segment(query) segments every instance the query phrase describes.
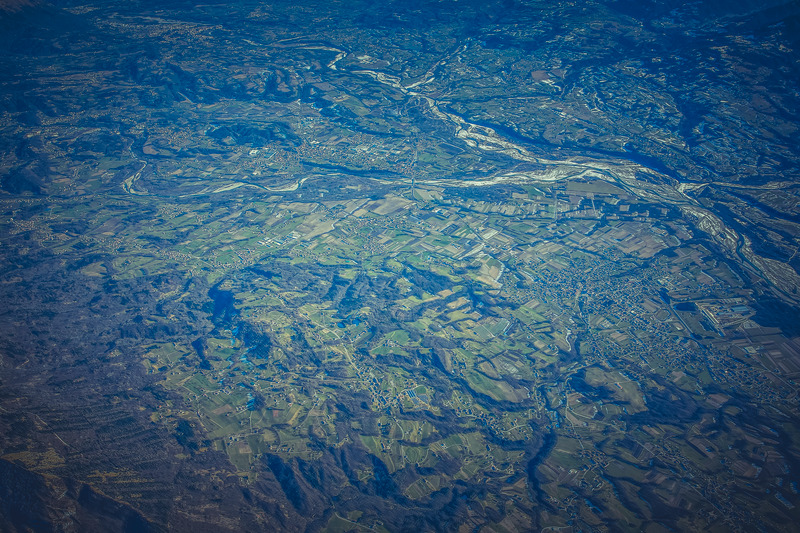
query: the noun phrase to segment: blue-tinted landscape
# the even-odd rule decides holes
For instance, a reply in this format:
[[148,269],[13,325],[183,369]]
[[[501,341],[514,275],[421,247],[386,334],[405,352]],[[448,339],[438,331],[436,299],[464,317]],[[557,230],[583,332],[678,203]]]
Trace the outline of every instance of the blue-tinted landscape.
[[168,531],[412,532],[795,531],[800,517],[800,396],[800,6],[796,1],[506,1],[240,2],[0,0],[0,530],[61,532]]

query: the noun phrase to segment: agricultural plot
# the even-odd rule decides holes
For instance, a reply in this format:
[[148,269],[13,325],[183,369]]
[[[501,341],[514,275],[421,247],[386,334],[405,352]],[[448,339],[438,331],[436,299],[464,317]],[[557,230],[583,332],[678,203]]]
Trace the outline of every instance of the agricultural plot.
[[[652,437],[660,423],[651,410],[651,397],[658,399],[665,379],[679,394],[696,396],[711,383],[710,369],[682,363],[690,355],[686,343],[707,339],[721,350],[719,333],[709,323],[736,335],[736,328],[748,327],[753,314],[746,298],[736,286],[728,287],[730,275],[717,261],[711,269],[690,245],[678,243],[673,254],[650,259],[640,249],[657,244],[618,245],[644,238],[638,225],[624,220],[587,222],[600,237],[587,242],[568,219],[557,226],[528,217],[525,223],[488,214],[490,206],[473,200],[466,208],[434,199],[426,203],[393,196],[380,200],[352,202],[249,204],[246,213],[281,214],[279,225],[263,225],[264,215],[244,219],[220,241],[209,238],[206,226],[196,265],[187,257],[183,268],[200,268],[212,258],[217,269],[240,263],[214,290],[214,334],[188,348],[169,343],[151,344],[143,361],[149,372],[163,375],[162,384],[185,398],[192,423],[202,427],[212,449],[223,451],[248,483],[258,483],[258,463],[273,454],[286,461],[319,459],[322,447],[356,446],[377,459],[409,499],[422,502],[458,482],[494,485],[517,482],[543,447],[551,446],[536,466],[543,500],[565,503],[588,524],[603,516],[632,529],[644,527],[650,511],[629,507],[626,495],[647,486],[648,498],[662,498],[653,479],[670,478],[672,470],[719,476],[720,469],[703,466],[725,450],[735,464],[734,439],[722,433],[712,439],[698,433],[674,433],[677,445]],[[709,283],[715,297],[682,307],[666,303],[663,294],[689,301],[701,288],[677,267],[688,254],[702,271],[719,273]],[[116,276],[140,275],[146,269],[166,269],[165,260],[143,256],[131,261]],[[591,193],[596,204],[615,190],[603,184],[571,182],[570,195]],[[638,283],[619,283],[615,273],[639,268]],[[380,474],[365,464],[359,482],[372,483]],[[191,226],[183,226],[183,243],[199,241]],[[188,416],[171,410],[161,413],[163,422]],[[468,219],[470,227],[497,228],[479,231],[450,227]],[[648,463],[656,455],[667,461],[658,467]],[[536,239],[518,240],[536,227]],[[86,275],[107,275],[96,265]]]

